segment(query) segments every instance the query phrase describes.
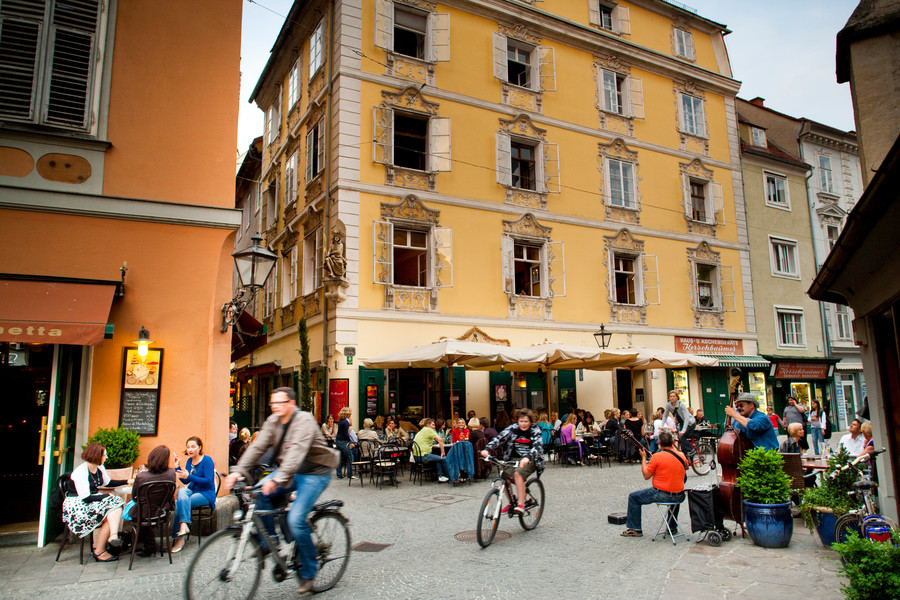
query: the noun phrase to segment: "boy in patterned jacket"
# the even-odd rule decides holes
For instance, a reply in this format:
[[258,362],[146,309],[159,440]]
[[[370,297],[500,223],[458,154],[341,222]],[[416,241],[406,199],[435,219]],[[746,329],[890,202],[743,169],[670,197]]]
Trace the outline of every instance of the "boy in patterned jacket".
[[[507,461],[513,459],[517,460],[517,465],[504,467],[504,472],[506,476],[513,478],[516,486],[517,497],[520,503],[525,500],[525,481],[536,471],[540,474],[544,468],[545,462],[542,441],[542,433],[540,427],[534,424],[534,414],[530,409],[524,408],[515,411],[516,422],[506,428],[490,441],[481,454],[484,458],[489,455],[489,451],[495,448],[502,448],[502,460]],[[524,513],[524,504],[518,504],[514,509],[515,513],[520,514]]]

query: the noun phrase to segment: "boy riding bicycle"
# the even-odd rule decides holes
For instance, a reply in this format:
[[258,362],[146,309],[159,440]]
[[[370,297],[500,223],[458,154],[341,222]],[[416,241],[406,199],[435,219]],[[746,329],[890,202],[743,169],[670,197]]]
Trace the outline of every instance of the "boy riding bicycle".
[[516,486],[516,493],[519,504],[513,509],[516,514],[522,514],[525,510],[522,503],[526,497],[525,488],[525,482],[536,471],[540,474],[544,468],[545,462],[543,449],[541,428],[534,424],[534,414],[530,409],[524,408],[515,411],[516,422],[506,428],[490,441],[481,453],[483,457],[489,456],[491,450],[495,448],[502,448],[502,460],[518,459],[517,466],[504,467],[504,474],[513,479]]

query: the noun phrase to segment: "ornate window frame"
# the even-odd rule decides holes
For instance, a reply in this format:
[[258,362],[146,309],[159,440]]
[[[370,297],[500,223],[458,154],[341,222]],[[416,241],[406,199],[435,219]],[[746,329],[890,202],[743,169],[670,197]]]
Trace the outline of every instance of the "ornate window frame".
[[[614,322],[641,325],[646,325],[646,306],[660,304],[658,256],[645,254],[643,240],[635,239],[627,228],[623,228],[614,235],[604,237],[604,260],[608,276],[606,277],[607,297],[610,307],[610,320]],[[632,304],[618,302],[615,296],[615,285],[614,281],[615,265],[614,257],[625,255],[635,260],[635,277],[640,279],[636,282],[639,287],[636,291],[636,302]]]
[[[552,306],[554,297],[565,297],[565,275],[564,242],[551,240],[552,228],[541,224],[532,213],[526,213],[515,220],[502,220],[503,236],[501,241],[503,290],[508,299],[508,318],[519,318],[552,319]],[[542,285],[541,296],[524,296],[517,293],[513,276],[514,264],[513,252],[516,243],[541,247],[541,269]],[[558,280],[562,280],[561,291],[553,284]]]
[[[714,171],[705,166],[701,159],[694,159],[688,163],[679,163],[679,172],[682,182],[682,201],[683,215],[687,225],[688,232],[710,237],[716,237],[717,226],[724,224],[724,202],[722,194],[722,185],[714,181]],[[691,180],[705,181],[706,209],[711,216],[711,220],[705,221],[694,220],[690,186]]]
[[[637,151],[630,150],[622,138],[617,138],[606,144],[598,143],[598,168],[601,173],[601,201],[604,206],[606,220],[635,225],[640,225],[640,215],[642,207],[642,196],[640,192],[640,169]],[[632,164],[634,171],[634,207],[623,207],[611,205],[610,199],[610,179],[608,165],[611,159]]]
[[[679,134],[680,149],[691,153],[709,156],[709,127],[706,92],[693,81],[673,81],[673,90],[675,109],[675,117],[676,129]],[[683,125],[683,117],[681,95],[686,95],[698,98],[702,101],[703,111],[703,125],[704,129],[702,134],[688,132]]]
[[[688,268],[688,276],[691,283],[691,305],[694,315],[694,327],[724,329],[724,312],[734,312],[734,290],[733,275],[731,267],[722,264],[719,252],[712,250],[707,242],[702,241],[694,248],[687,248]],[[715,268],[715,286],[712,292],[715,302],[713,307],[701,307],[699,301],[699,286],[697,274],[697,265],[706,265]]]
[[[505,188],[505,203],[528,208],[546,209],[549,193],[560,193],[560,178],[558,144],[548,142],[546,138],[547,130],[535,126],[530,117],[524,113],[511,120],[499,119],[500,127],[496,134],[497,181]],[[536,190],[528,190],[512,186],[510,144],[514,138],[534,145],[537,151],[536,161]]]
[[[551,47],[542,46],[542,38],[531,31],[527,25],[519,24],[512,26],[498,23],[498,30],[492,33],[493,76],[501,82],[501,102],[517,109],[538,113],[542,112],[542,93],[556,91],[555,50]],[[525,87],[509,82],[507,56],[509,40],[519,45],[530,48],[531,67],[533,80],[537,83],[534,87]]]
[[[411,81],[417,84],[435,85],[435,63],[450,61],[449,14],[437,13],[436,3],[428,0],[377,0],[376,5],[375,32],[375,45],[385,50],[385,75]],[[395,52],[393,48],[393,30],[395,15],[394,8],[398,4],[426,14],[427,22],[425,38],[424,59]]]
[[[631,67],[624,64],[616,56],[610,55],[605,57],[595,56],[592,65],[592,75],[594,80],[595,104],[598,110],[599,120],[599,128],[618,134],[633,137],[634,133],[634,118],[643,119],[645,115],[644,110],[642,80],[631,75]],[[624,77],[623,112],[619,113],[608,109],[604,104],[603,89],[603,71],[613,72]]]

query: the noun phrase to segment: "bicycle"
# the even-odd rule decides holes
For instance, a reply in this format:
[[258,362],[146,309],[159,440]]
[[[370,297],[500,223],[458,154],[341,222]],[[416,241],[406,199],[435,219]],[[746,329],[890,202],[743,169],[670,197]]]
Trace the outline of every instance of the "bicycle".
[[693,471],[698,475],[705,475],[716,469],[716,459],[715,442],[713,438],[704,437],[698,438],[692,437],[687,439],[692,451],[686,455]]
[[[235,598],[252,599],[256,593],[267,556],[271,556],[274,562],[272,574],[276,582],[282,582],[291,574],[299,575],[294,563],[295,543],[290,537],[286,519],[289,507],[288,497],[284,495],[284,503],[273,510],[256,510],[255,505],[261,489],[261,483],[248,489],[239,481],[233,491],[240,503],[240,510],[235,513],[235,524],[210,536],[191,561],[184,584],[185,597],[189,600],[198,600],[208,598]],[[332,588],[340,579],[346,569],[351,550],[348,520],[339,510],[343,505],[342,500],[331,500],[314,505],[308,517],[317,554],[318,571],[311,591],[318,593]],[[269,534],[262,517],[273,517],[277,526],[274,535]],[[267,548],[261,546],[260,539],[266,540]]]
[[[491,488],[485,496],[480,508],[477,526],[477,541],[482,548],[486,548],[492,543],[499,525],[500,517],[504,512],[502,508],[505,498],[507,502],[506,516],[510,518],[518,515],[521,526],[527,531],[534,529],[540,521],[543,514],[545,497],[543,485],[538,476],[531,477],[526,483],[526,498],[523,504],[524,512],[517,515],[513,509],[517,504],[514,479],[504,474],[502,468],[510,466],[515,467],[519,461],[503,461],[492,456],[487,456],[483,460],[496,464],[500,469],[500,475],[492,481]],[[505,497],[500,491],[505,491]]]
[[[851,534],[863,536],[876,541],[891,542],[893,533],[898,531],[898,524],[891,519],[877,514],[873,493],[878,486],[877,482],[866,479],[864,474],[855,466],[860,463],[885,452],[885,448],[871,453],[862,455],[840,469],[831,473],[830,477],[835,478],[839,472],[851,468],[856,472],[860,480],[852,484],[853,490],[850,495],[861,494],[861,504],[859,508],[851,511],[839,517],[835,524],[834,537],[837,542],[845,542]],[[840,560],[845,563],[843,555]]]

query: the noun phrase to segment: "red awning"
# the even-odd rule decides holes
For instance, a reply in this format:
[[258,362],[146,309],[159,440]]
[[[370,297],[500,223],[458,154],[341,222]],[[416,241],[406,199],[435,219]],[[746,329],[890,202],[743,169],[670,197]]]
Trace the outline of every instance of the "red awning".
[[0,278],[0,341],[10,342],[68,344],[75,345],[100,345],[103,340],[117,282],[104,281]]
[[233,362],[255,350],[261,347],[267,343],[267,334],[265,325],[261,323],[250,314],[245,311],[240,314],[237,322],[232,329],[232,345],[231,361]]

